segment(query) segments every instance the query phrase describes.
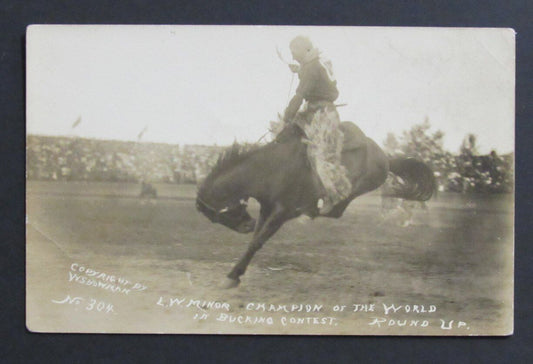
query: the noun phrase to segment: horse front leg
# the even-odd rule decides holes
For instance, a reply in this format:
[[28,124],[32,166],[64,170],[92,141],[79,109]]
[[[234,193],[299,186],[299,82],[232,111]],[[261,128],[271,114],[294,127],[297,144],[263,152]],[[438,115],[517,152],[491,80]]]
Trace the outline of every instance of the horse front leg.
[[240,282],[239,277],[244,274],[248,266],[254,255],[263,245],[282,225],[285,221],[283,208],[278,204],[274,209],[265,209],[261,208],[261,212],[257,224],[253,239],[249,244],[247,250],[230,272],[222,286],[224,288],[232,288],[238,286]]

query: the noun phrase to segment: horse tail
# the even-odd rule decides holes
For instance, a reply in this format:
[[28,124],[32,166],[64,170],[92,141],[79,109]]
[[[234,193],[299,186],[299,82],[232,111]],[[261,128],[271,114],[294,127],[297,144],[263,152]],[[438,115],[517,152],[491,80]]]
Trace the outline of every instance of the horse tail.
[[409,200],[420,201],[428,201],[436,191],[436,181],[433,172],[429,166],[423,162],[413,158],[391,158],[389,162],[391,172],[400,178],[399,183],[395,184],[386,195],[392,197],[401,198]]

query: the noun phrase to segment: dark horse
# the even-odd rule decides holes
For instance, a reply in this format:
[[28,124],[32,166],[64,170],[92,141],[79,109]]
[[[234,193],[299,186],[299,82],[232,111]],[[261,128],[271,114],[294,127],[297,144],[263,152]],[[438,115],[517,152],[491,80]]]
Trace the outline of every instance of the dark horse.
[[[351,196],[339,203],[326,215],[320,215],[317,205],[320,195],[318,180],[309,163],[302,130],[294,124],[289,124],[274,141],[265,145],[243,148],[236,144],[222,154],[214,168],[199,187],[196,204],[198,210],[214,223],[219,223],[241,233],[255,232],[247,250],[228,275],[223,285],[228,288],[237,286],[253,256],[272,235],[287,221],[304,214],[313,218],[320,216],[335,218],[341,217],[348,204],[355,198],[380,187],[385,181],[389,171],[397,175],[403,183],[391,192],[392,196],[410,200],[425,201],[431,197],[435,188],[435,180],[431,169],[423,163],[411,158],[389,159],[374,141],[364,135],[353,123],[343,122],[341,126],[345,136],[345,142],[342,154],[342,164],[346,167],[352,186]],[[247,213],[247,201],[251,196],[260,203],[260,212],[257,221]]]

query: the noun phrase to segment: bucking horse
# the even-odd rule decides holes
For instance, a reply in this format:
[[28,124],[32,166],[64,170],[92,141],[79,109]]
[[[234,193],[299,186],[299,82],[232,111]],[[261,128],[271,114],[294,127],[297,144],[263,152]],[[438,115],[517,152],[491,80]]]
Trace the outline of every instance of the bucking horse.
[[[389,158],[373,140],[369,138],[352,122],[343,122],[340,127],[344,134],[344,141],[341,162],[346,169],[352,185],[351,195],[340,202],[327,214],[321,215],[316,204],[321,196],[318,178],[312,168],[307,155],[307,141],[302,129],[295,124],[288,124],[273,141],[266,144],[245,147],[235,144],[220,155],[216,164],[198,188],[196,208],[212,222],[221,224],[240,233],[254,233],[246,251],[227,276],[222,286],[226,288],[236,287],[254,255],[263,245],[284,223],[301,215],[306,215],[312,218],[319,217],[340,218],[351,201],[355,198],[378,188],[386,181],[389,172],[395,174],[402,183],[389,193],[390,196],[416,201],[425,201],[430,199],[435,190],[435,179],[432,170],[424,163],[413,158]],[[259,215],[257,219],[252,218],[247,211],[248,198],[254,198],[260,205]]]

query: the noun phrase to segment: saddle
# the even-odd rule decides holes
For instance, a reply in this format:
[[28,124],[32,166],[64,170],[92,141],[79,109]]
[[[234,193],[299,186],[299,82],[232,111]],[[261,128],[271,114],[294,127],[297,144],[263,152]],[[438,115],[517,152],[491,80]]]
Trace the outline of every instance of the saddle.
[[352,122],[345,121],[341,123],[340,128],[344,135],[343,146],[342,151],[348,151],[353,150],[365,146],[366,142],[366,136],[359,127]]

